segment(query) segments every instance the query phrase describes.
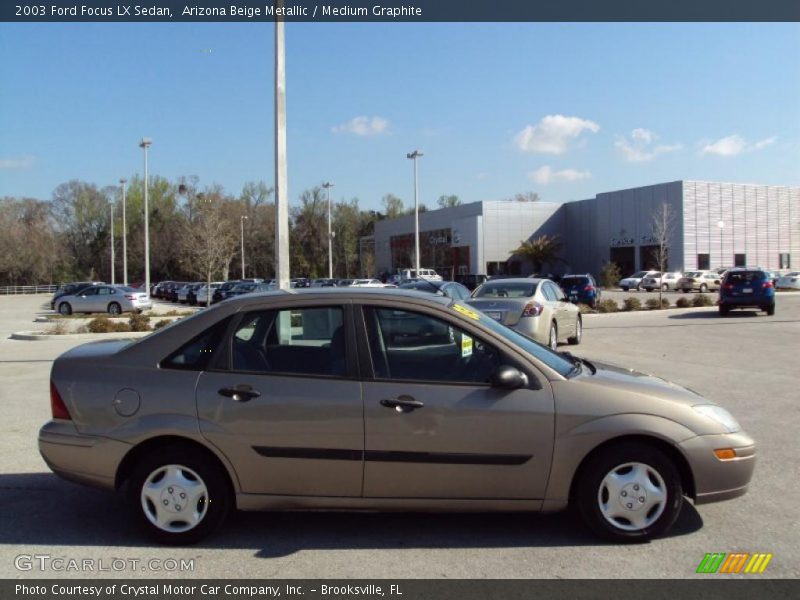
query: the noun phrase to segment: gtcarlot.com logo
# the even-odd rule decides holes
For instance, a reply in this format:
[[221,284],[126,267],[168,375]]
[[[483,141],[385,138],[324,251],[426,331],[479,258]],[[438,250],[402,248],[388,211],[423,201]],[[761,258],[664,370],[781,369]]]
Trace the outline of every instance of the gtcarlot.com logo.
[[721,574],[725,573],[732,574],[759,574],[763,573],[774,555],[770,553],[706,553],[699,565],[696,571],[697,573],[712,574]]

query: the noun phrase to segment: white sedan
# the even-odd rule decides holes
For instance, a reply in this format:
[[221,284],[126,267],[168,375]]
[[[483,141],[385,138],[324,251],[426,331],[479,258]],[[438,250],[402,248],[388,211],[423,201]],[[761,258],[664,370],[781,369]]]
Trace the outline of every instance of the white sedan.
[[56,310],[63,315],[69,315],[74,312],[83,313],[106,312],[112,315],[118,315],[124,312],[135,312],[140,313],[144,310],[152,309],[152,303],[147,294],[129,287],[121,286],[98,285],[87,287],[75,294],[60,297],[56,302]]
[[777,288],[788,289],[800,289],[800,272],[794,271],[781,276],[778,280],[776,286]]

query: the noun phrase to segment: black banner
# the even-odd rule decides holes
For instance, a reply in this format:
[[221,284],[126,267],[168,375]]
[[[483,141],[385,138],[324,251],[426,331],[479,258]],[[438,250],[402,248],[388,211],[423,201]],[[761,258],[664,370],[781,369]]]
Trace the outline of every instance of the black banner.
[[109,0],[44,0],[40,2],[13,0],[0,6],[0,21],[25,22],[261,22],[282,19],[288,22],[620,22],[768,22],[800,20],[800,3],[796,0],[283,0],[224,0],[209,1],[145,0],[141,3]]

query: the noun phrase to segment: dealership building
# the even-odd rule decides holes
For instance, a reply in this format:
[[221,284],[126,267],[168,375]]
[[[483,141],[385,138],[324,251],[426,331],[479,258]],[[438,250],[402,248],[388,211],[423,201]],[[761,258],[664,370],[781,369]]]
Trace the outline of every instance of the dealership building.
[[[494,275],[526,275],[531,273],[533,266],[511,253],[523,242],[544,235],[558,235],[562,243],[561,261],[544,267],[549,273],[599,273],[605,262],[614,261],[626,275],[637,270],[655,268],[659,236],[653,231],[657,215],[668,216],[668,269],[682,271],[737,266],[760,266],[769,270],[796,268],[800,259],[800,187],[696,181],[684,180],[597,194],[594,198],[563,203],[505,201],[484,201],[420,213],[420,265],[453,277],[470,273]],[[377,271],[390,272],[413,266],[414,238],[414,216],[407,216],[376,222],[374,237]]]

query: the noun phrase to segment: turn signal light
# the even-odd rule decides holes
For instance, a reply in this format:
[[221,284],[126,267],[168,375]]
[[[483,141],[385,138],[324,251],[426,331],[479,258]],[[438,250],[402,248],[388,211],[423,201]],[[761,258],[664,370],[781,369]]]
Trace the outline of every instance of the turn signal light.
[[722,449],[715,449],[714,453],[718,459],[723,460],[730,460],[736,458],[736,454],[734,449],[728,448]]

